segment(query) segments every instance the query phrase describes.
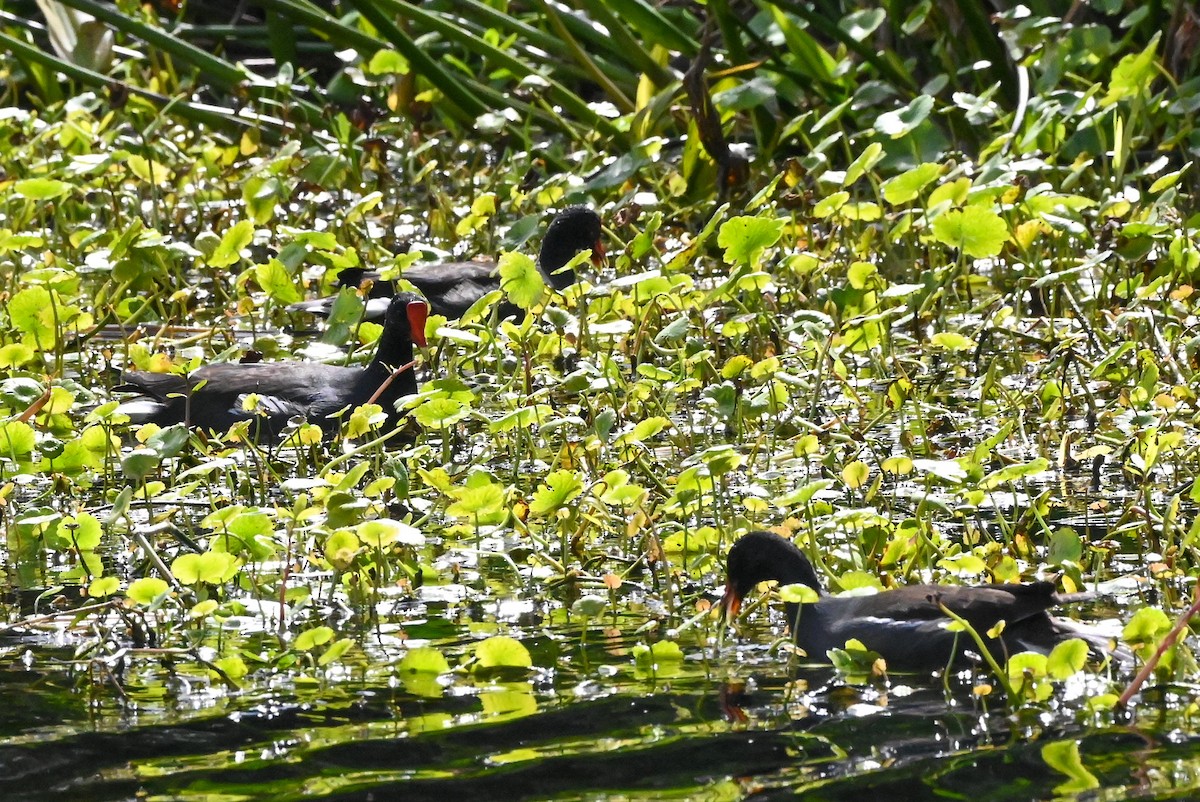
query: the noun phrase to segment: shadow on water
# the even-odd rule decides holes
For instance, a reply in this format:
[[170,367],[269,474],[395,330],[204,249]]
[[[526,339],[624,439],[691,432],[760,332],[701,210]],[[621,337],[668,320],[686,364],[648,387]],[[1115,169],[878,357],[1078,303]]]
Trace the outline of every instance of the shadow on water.
[[[569,689],[510,682],[426,699],[384,684],[343,684],[308,696],[274,691],[223,699],[224,708],[198,702],[70,721],[86,708],[69,682],[51,672],[23,669],[17,660],[0,670],[5,740],[0,746],[0,797],[7,800],[124,799],[288,800],[301,798],[441,800],[452,799],[654,798],[863,800],[868,792],[882,799],[1024,800],[1060,797],[1069,778],[1043,761],[1041,749],[1048,741],[1077,740],[1084,763],[1102,788],[1154,798],[1200,789],[1200,763],[1192,740],[1150,736],[1111,725],[1093,729],[1056,723],[1032,732],[1024,722],[1020,738],[1010,738],[1011,719],[975,707],[964,685],[950,698],[934,682],[857,690],[833,681],[828,669],[781,676],[778,670],[756,673],[746,688],[696,676],[649,682],[618,679],[601,687],[593,698],[580,698]],[[518,702],[488,703],[488,693],[516,686]]]

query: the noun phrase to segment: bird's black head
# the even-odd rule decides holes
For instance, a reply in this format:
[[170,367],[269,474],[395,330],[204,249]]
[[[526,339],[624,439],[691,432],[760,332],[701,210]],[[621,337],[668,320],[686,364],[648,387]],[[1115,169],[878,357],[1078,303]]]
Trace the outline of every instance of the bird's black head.
[[574,284],[575,278],[573,271],[563,270],[563,266],[582,250],[591,249],[593,262],[597,263],[604,257],[604,249],[601,237],[601,222],[597,213],[586,206],[577,205],[564,208],[553,219],[544,238],[539,257],[539,265],[557,290]]
[[790,541],[771,532],[756,529],[746,534],[733,545],[727,557],[727,569],[726,590],[720,604],[725,617],[736,615],[742,600],[759,582],[775,580],[782,584],[802,583],[821,593],[819,580],[808,558]]
[[342,288],[347,287],[357,289],[361,284],[368,272],[366,268],[360,267],[347,267],[340,270],[337,274],[337,287]]

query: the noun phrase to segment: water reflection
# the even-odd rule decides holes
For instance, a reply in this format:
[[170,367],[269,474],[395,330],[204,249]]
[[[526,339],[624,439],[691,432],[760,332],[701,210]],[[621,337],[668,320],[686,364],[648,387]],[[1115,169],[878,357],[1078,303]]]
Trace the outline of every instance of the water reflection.
[[[200,683],[168,685],[169,670],[148,668],[126,678],[127,702],[85,705],[89,683],[69,670],[69,651],[42,650],[35,666],[27,666],[19,645],[9,644],[0,656],[0,683],[6,703],[0,710],[0,793],[6,799],[299,799],[433,799],[660,798],[791,798],[800,790],[806,799],[919,798],[1029,799],[1055,797],[1085,776],[1094,778],[1104,797],[1200,790],[1200,760],[1195,755],[1193,689],[1182,686],[1147,696],[1133,726],[1085,713],[1086,691],[1059,695],[1047,709],[1013,717],[972,693],[978,680],[966,673],[945,686],[922,677],[893,677],[890,682],[849,687],[825,667],[789,670],[779,656],[762,646],[731,650],[715,663],[707,646],[687,650],[683,661],[649,677],[630,657],[631,639],[592,637],[581,660],[579,631],[557,630],[529,640],[531,652],[572,654],[553,671],[518,677],[450,677],[443,687],[414,692],[381,664],[332,685],[297,681],[231,695]],[[1042,757],[1048,743],[1069,757],[1077,747],[1079,775]]]

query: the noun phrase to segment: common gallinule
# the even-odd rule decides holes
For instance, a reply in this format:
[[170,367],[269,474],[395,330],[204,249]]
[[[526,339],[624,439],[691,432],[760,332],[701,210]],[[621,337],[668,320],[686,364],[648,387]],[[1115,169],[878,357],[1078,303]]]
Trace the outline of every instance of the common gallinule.
[[[338,430],[340,418],[331,418],[332,413],[370,401],[394,370],[413,361],[413,343],[424,346],[428,304],[413,293],[398,293],[389,302],[375,355],[365,367],[347,367],[312,362],[230,363],[205,366],[188,375],[128,371],[116,390],[140,393],[144,398],[121,405],[134,422],[167,425],[180,422],[220,432],[239,421],[254,420],[258,439],[277,438],[292,417],[299,415],[320,426],[327,435]],[[418,390],[414,372],[410,369],[398,374],[375,400],[389,415],[384,427],[392,428],[400,421],[394,402]],[[259,400],[247,411],[244,402],[253,393]]]
[[[467,261],[419,265],[404,271],[401,276],[416,286],[429,301],[432,312],[453,319],[459,319],[478,299],[502,286],[495,263],[483,261]],[[584,206],[569,206],[559,212],[549,225],[540,250],[538,267],[546,281],[558,291],[576,282],[575,272],[565,266],[577,253],[591,248],[593,262],[598,263],[604,253],[601,237],[601,221],[596,212]],[[381,315],[385,301],[395,290],[391,282],[381,280],[379,272],[347,267],[338,273],[338,287],[358,288],[366,281],[372,281],[363,318],[372,319]],[[289,310],[306,312],[325,317],[331,312],[334,296],[289,305]],[[523,316],[521,309],[506,300],[499,304],[499,319]]]
[[[782,585],[799,583],[816,590],[821,597],[815,604],[786,604],[795,642],[813,661],[824,661],[829,650],[843,648],[848,639],[856,639],[885,659],[889,667],[903,669],[937,669],[952,663],[967,663],[978,657],[976,644],[968,634],[945,629],[950,620],[939,608],[939,603],[965,620],[980,634],[997,661],[1004,662],[1008,656],[1023,651],[1049,652],[1056,644],[1073,637],[1083,638],[1097,656],[1114,652],[1112,643],[1102,633],[1081,623],[1052,617],[1047,610],[1060,604],[1087,599],[1089,594],[1059,594],[1050,582],[972,586],[914,585],[863,596],[825,596],[811,562],[792,542],[768,531],[751,531],[736,542],[728,553],[726,590],[719,606],[727,619],[736,614],[744,597],[761,581],[776,580]],[[1006,623],[998,638],[989,638],[986,633],[1002,620]]]

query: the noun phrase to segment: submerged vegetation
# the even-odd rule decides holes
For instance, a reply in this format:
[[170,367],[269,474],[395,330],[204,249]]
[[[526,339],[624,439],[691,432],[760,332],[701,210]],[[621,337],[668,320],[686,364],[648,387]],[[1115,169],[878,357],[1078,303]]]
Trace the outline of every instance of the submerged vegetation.
[[[5,78],[0,128],[0,520],[4,526],[2,671],[56,692],[5,732],[35,765],[0,788],[27,795],[30,777],[107,796],[295,795],[463,791],[547,796],[629,789],[738,796],[755,789],[818,787],[853,798],[867,774],[959,793],[988,742],[1045,768],[1028,795],[1196,785],[1194,756],[1150,741],[1169,731],[1193,741],[1197,666],[1185,635],[1200,566],[1200,403],[1193,109],[1200,103],[1191,7],[1111,2],[1077,3],[1066,20],[1038,2],[993,15],[986,3],[854,5],[828,2],[432,2],[268,0],[232,29],[193,9],[41,2],[0,16]],[[853,641],[828,656],[797,654],[778,615],[744,614],[745,638],[728,636],[714,613],[730,544],[762,527],[792,535],[832,591],[1053,579],[1064,592],[1099,591],[1086,616],[1106,620],[1147,677],[1071,646],[935,676],[896,672]],[[495,254],[503,285],[457,320],[430,316],[414,394],[398,402],[409,429],[396,438],[377,403],[342,410],[340,425],[298,420],[276,439],[257,439],[249,421],[218,432],[132,422],[115,387],[123,370],[187,373],[212,361],[311,359],[364,365],[382,328],[361,318],[364,291],[342,289],[327,326],[286,307],[333,290],[339,270],[368,267],[396,280],[414,263]],[[532,257],[553,211],[580,202],[601,212],[607,263],[571,262],[581,281],[559,291],[547,284]],[[213,745],[137,752],[76,738],[77,732],[232,714]],[[881,726],[874,742],[852,728],[855,715],[936,718],[944,740]],[[31,745],[53,740],[95,762],[71,775]],[[570,760],[589,761],[605,779],[571,780]],[[400,734],[427,747],[398,758],[388,744]],[[518,322],[493,314],[501,299],[529,312]],[[228,777],[242,748],[260,756]]]

